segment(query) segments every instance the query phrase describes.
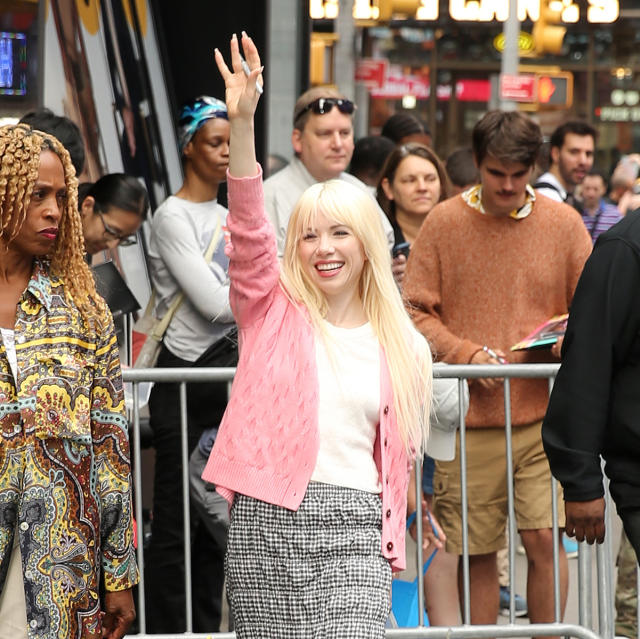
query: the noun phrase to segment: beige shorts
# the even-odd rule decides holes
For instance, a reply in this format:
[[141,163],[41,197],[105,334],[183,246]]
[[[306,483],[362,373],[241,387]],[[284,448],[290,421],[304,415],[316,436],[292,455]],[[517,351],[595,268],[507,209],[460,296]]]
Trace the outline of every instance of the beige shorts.
[[[504,547],[507,516],[507,475],[505,430],[498,427],[466,430],[467,464],[469,551],[470,555],[491,553]],[[551,474],[541,439],[541,421],[530,425],[513,427],[512,434],[514,487],[514,505],[517,530],[552,528]],[[456,446],[456,459],[450,462],[436,462],[434,481],[434,512],[447,537],[446,551],[456,554],[462,554],[462,520],[460,466],[460,441],[458,432]],[[559,526],[564,528],[564,509],[561,486],[557,483]]]

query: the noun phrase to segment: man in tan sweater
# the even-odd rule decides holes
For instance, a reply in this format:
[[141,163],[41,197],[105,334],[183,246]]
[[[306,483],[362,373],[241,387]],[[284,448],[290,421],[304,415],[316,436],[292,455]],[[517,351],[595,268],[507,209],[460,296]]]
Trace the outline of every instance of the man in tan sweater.
[[[493,111],[482,117],[473,130],[473,149],[480,175],[480,184],[438,205],[430,212],[411,250],[403,292],[417,328],[427,337],[438,360],[459,364],[490,364],[552,361],[559,351],[509,351],[510,347],[551,316],[567,312],[584,263],[591,250],[591,242],[578,213],[567,205],[536,194],[528,184],[542,139],[538,125],[518,112]],[[504,399],[501,379],[482,379],[470,384],[470,406],[467,418],[467,449],[471,599],[471,621],[475,624],[494,624],[498,613],[498,580],[495,552],[504,545],[507,508]],[[553,592],[550,474],[539,433],[548,398],[548,380],[513,379],[511,386],[516,523],[529,560],[527,597],[531,622],[552,622],[554,617]],[[447,536],[447,550],[462,555],[460,474],[459,457],[452,462],[437,462],[434,481],[435,513]],[[560,542],[561,601],[564,610],[567,588],[567,560]]]

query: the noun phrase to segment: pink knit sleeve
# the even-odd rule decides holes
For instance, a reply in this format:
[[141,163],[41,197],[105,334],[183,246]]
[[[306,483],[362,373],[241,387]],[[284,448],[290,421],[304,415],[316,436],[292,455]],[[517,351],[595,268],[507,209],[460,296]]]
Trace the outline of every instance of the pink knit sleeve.
[[230,305],[239,328],[250,326],[266,314],[279,281],[280,269],[277,253],[274,230],[265,213],[263,192],[262,171],[258,164],[258,175],[251,177],[235,178],[227,172],[229,214],[226,221],[232,238],[226,250],[230,260],[229,272],[230,280]]

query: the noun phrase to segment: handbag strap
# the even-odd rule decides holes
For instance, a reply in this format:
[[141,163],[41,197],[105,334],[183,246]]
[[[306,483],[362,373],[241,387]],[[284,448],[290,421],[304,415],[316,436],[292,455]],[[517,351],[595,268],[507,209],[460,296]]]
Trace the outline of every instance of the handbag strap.
[[[180,292],[172,302],[164,316],[154,327],[152,331],[151,336],[157,340],[160,341],[165,333],[172,318],[184,300],[184,293]],[[204,254],[204,258],[206,263],[210,261],[212,257],[219,240],[221,229],[220,219],[218,217],[217,225],[211,240]],[[155,288],[151,296],[155,296]]]

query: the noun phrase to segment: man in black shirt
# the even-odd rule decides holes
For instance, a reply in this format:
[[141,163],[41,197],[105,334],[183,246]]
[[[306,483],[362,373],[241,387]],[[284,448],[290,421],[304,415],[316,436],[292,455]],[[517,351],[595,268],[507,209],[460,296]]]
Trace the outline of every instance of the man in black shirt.
[[640,547],[640,210],[627,215],[622,222],[600,236],[576,288],[562,351],[562,364],[555,383],[542,429],[544,446],[553,474],[561,483],[564,490],[567,533],[582,541],[602,543],[605,535],[603,485],[600,456],[605,460],[605,471],[610,480],[610,490],[628,537],[638,556]]

